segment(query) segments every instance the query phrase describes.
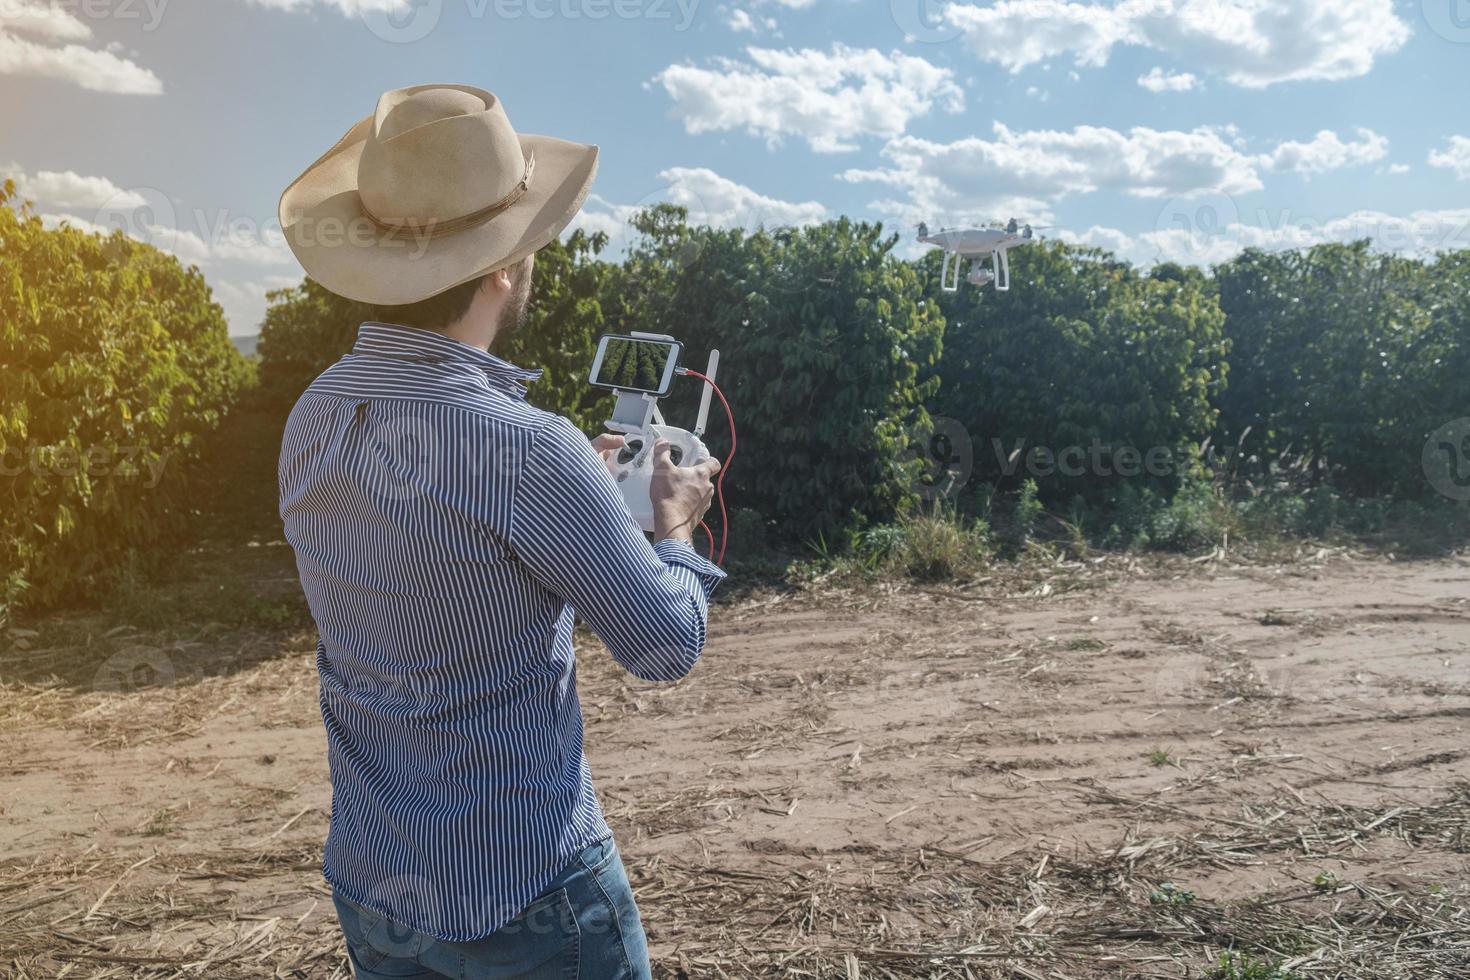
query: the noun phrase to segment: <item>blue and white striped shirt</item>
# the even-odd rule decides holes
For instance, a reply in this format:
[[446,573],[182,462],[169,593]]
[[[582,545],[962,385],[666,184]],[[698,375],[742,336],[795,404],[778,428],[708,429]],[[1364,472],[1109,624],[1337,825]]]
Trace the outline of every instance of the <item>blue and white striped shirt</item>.
[[316,657],[334,798],[323,873],[342,896],[425,933],[451,942],[485,938],[515,916],[581,849],[611,835],[593,791],[585,754],[571,638],[575,614],[591,625],[620,664],[644,680],[678,680],[694,666],[706,639],[707,597],[724,574],[685,543],[665,539],[652,547],[634,523],[601,458],[568,420],[527,405],[521,383],[540,376],[432,331],[367,322],[351,352],[317,378],[297,402],[285,428],[279,471],[282,520],[320,636]]

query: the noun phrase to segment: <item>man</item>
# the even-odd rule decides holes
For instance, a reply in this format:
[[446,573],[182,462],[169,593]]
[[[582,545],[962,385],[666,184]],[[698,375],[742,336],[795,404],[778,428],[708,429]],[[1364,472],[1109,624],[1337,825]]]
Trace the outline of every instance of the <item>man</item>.
[[646,680],[674,680],[689,672],[705,643],[708,595],[724,574],[692,550],[691,532],[709,506],[716,463],[677,469],[663,444],[654,477],[655,544],[637,530],[598,450],[615,450],[621,440],[604,436],[595,449],[567,420],[527,405],[522,384],[538,377],[488,353],[492,342],[523,319],[534,255],[574,217],[594,178],[598,148],[514,132],[496,96],[474,87],[434,85],[394,91],[283,193],[280,220],[307,274],[341,295],[378,307],[376,321],[362,324],[354,349],[308,387],[287,422],[280,462],[281,515],[320,636],[317,655],[334,802],[324,862],[357,978],[649,978],[645,937],[623,866],[595,797],[584,752],[571,635],[579,614],[627,669]]

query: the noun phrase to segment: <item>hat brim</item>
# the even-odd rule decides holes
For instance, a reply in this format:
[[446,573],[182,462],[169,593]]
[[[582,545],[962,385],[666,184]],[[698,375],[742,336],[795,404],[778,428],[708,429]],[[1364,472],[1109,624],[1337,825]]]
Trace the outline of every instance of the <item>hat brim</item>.
[[357,188],[358,164],[374,120],[370,116],[356,124],[327,154],[313,164],[282,193],[278,214],[288,245],[309,276],[334,293],[357,301],[377,305],[401,305],[421,301],[491,271],[511,266],[548,244],[572,221],[588,194],[597,169],[599,147],[538,135],[518,134],[525,155],[535,154],[535,176],[522,198],[483,223],[437,236],[409,229],[394,233],[382,229],[365,213]]

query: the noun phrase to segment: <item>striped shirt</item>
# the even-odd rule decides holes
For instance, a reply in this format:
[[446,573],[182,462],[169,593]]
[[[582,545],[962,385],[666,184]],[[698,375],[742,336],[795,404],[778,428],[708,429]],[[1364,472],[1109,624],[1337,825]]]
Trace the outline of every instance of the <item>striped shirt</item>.
[[279,468],[281,518],[320,637],[316,655],[334,801],[322,870],[342,896],[440,940],[469,941],[486,937],[519,913],[582,849],[611,835],[590,783],[571,636],[576,615],[589,624],[623,667],[644,680],[676,680],[693,668],[705,642],[708,596],[724,574],[685,543],[667,539],[651,546],[631,517],[600,456],[568,420],[526,404],[522,384],[540,376],[434,332],[366,322],[351,352],[316,379],[297,402],[286,425]]

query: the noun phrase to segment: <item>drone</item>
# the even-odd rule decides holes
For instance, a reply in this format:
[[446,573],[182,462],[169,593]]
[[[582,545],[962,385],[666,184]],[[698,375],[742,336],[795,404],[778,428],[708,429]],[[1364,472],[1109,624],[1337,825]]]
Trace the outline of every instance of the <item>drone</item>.
[[[959,287],[960,269],[965,259],[971,259],[971,270],[967,280],[979,288],[992,284],[998,292],[1010,291],[1009,249],[1034,241],[1033,227],[1028,224],[1023,227],[1013,217],[1006,225],[960,230],[942,228],[931,236],[926,223],[918,224],[918,242],[942,247],[945,253],[941,273],[941,288],[946,292],[956,292]],[[983,257],[988,252],[991,257],[991,268],[983,266]]]

